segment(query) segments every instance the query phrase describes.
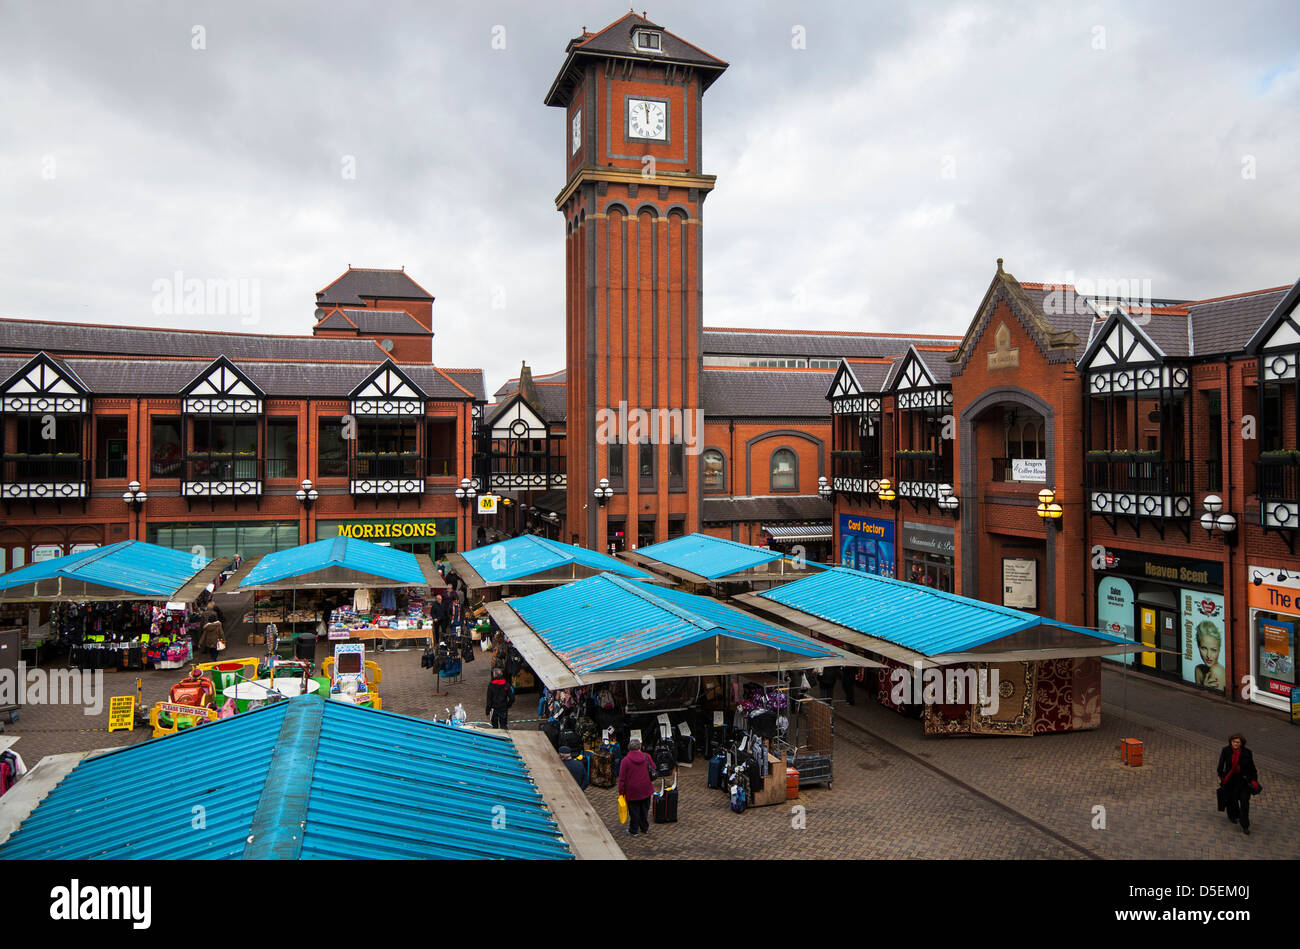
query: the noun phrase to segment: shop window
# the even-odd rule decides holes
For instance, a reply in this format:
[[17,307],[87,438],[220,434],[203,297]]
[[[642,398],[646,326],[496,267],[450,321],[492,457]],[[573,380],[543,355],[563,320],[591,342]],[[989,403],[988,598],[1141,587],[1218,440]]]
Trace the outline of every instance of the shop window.
[[725,458],[722,452],[716,449],[707,449],[702,456],[702,461],[704,484],[704,491],[721,492],[725,491]]
[[267,443],[266,478],[297,479],[297,419],[289,417],[270,417],[267,423]]
[[1259,436],[1261,452],[1285,450],[1283,415],[1283,405],[1280,386],[1275,383],[1265,383],[1262,387],[1262,393],[1260,397],[1260,427]]
[[797,477],[797,457],[791,449],[781,448],[772,453],[770,465],[770,488],[771,492],[796,491],[798,486]]
[[150,451],[152,476],[163,478],[180,478],[182,464],[181,421],[179,416],[153,416],[151,420]]
[[949,556],[909,550],[905,550],[904,560],[905,578],[911,582],[951,593],[954,588],[954,559]]
[[347,477],[347,447],[343,435],[342,418],[321,418],[318,425],[318,460],[317,477]]

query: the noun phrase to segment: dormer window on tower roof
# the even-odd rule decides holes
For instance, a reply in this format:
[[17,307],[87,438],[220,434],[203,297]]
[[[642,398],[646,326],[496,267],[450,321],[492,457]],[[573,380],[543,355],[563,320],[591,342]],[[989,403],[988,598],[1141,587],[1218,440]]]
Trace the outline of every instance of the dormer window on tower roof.
[[637,30],[635,33],[635,44],[638,50],[659,52],[662,48],[661,41],[661,35],[659,32],[646,30]]

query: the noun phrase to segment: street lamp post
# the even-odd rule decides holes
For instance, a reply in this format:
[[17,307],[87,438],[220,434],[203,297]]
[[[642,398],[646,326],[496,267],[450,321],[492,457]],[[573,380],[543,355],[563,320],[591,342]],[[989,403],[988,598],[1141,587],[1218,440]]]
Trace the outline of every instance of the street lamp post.
[[1058,531],[1063,529],[1062,519],[1063,515],[1063,509],[1057,498],[1055,489],[1043,488],[1038,495],[1039,503],[1036,510],[1037,515],[1046,522],[1052,522]]
[[127,491],[123,493],[122,498],[127,507],[128,511],[137,515],[135,519],[138,527],[139,514],[148,498],[147,492],[142,489],[139,482],[134,480],[129,483]]

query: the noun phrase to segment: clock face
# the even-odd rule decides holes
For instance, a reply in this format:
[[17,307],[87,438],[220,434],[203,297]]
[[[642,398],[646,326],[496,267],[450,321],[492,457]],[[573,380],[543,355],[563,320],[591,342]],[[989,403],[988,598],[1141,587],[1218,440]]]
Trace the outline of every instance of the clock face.
[[667,141],[667,111],[666,104],[660,101],[630,98],[628,102],[628,138]]
[[572,149],[571,154],[576,154],[580,147],[581,143],[581,110],[578,110],[573,117],[572,126]]

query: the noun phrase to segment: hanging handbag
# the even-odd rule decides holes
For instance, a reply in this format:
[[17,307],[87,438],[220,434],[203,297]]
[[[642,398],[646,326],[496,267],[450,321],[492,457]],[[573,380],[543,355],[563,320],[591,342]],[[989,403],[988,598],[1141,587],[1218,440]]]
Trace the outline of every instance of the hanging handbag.
[[624,795],[620,794],[618,798],[618,817],[620,823],[627,823],[629,817],[629,813],[627,801]]
[[1225,787],[1221,784],[1216,788],[1217,804],[1218,810],[1221,812],[1226,810],[1227,804],[1227,796]]

